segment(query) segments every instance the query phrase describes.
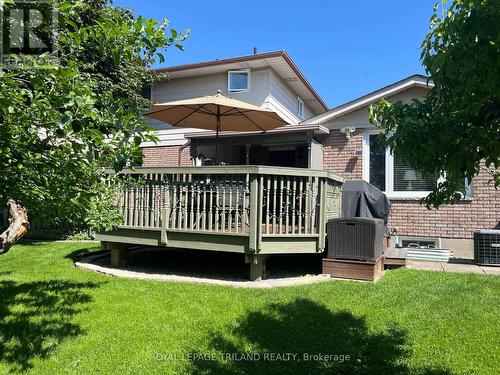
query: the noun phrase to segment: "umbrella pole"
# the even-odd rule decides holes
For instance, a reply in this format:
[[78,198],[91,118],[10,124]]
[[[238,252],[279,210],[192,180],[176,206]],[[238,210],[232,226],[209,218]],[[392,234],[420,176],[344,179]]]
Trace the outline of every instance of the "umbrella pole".
[[216,134],[216,138],[215,143],[216,141],[215,148],[215,163],[217,166],[219,162],[218,147],[219,139],[220,121],[220,107],[218,104],[217,109],[217,115]]

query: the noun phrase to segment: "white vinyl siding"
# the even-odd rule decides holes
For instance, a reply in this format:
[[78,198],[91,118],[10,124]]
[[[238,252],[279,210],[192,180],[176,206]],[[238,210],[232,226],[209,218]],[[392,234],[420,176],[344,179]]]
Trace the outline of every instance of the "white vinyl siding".
[[270,70],[269,73],[269,95],[267,101],[269,104],[269,108],[275,111],[279,114],[291,124],[297,124],[302,122],[303,118],[306,119],[313,116],[313,114],[306,104],[304,104],[304,114],[302,119],[297,113],[297,94],[289,87],[287,83],[278,76],[274,71]]
[[[153,84],[152,98],[153,102],[158,103],[214,95],[220,89],[223,95],[274,111],[290,124],[297,124],[302,121],[297,115],[297,94],[273,71],[269,69],[252,69],[250,76],[250,91],[233,93],[228,91],[228,72],[192,77],[179,78]],[[176,144],[184,144],[187,140],[182,134],[188,130],[181,128],[174,128],[170,125],[151,119],[147,119],[148,124],[157,130],[160,140],[156,146]],[[305,102],[304,109],[304,119],[313,115]],[[149,142],[142,147],[150,147],[155,145]],[[172,139],[168,138],[171,133]]]
[[241,92],[236,94],[228,92],[228,72],[223,72],[215,74],[192,77],[179,78],[168,81],[164,81],[154,84],[153,91],[153,100],[157,103],[201,97],[209,95],[216,95],[218,90],[222,90],[222,95],[230,97],[234,95],[235,99],[255,105],[260,106],[264,103],[269,91],[268,86],[268,70],[252,70],[251,75],[251,91]]

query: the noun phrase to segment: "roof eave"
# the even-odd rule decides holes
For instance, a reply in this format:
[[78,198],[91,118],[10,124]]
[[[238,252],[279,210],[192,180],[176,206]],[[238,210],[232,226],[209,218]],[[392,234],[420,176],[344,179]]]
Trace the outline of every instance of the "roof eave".
[[389,97],[408,89],[414,87],[432,88],[434,86],[429,77],[418,75],[413,75],[404,79],[367,94],[338,106],[331,109],[327,112],[311,118],[301,123],[304,124],[321,124],[325,122],[345,115],[359,109],[371,104],[385,97]]
[[[329,129],[321,125],[290,125],[278,128],[266,131],[267,132],[255,131],[244,132],[232,131],[228,131],[219,133],[219,138],[232,137],[242,137],[256,135],[263,135],[282,134],[291,133],[312,131],[316,135],[327,135],[331,132]],[[202,131],[200,132],[195,132],[185,135],[186,138],[213,138],[217,135],[215,131]]]
[[257,60],[282,56],[287,53],[283,50],[277,50],[279,51],[274,51],[257,54],[247,55],[224,59],[218,60],[214,60],[191,64],[186,64],[168,67],[152,69],[152,71],[160,73],[166,73],[189,70],[194,69],[214,66],[223,65],[247,61]]
[[241,56],[227,59],[215,60],[192,64],[188,64],[162,68],[153,69],[152,71],[159,73],[170,73],[195,69],[230,64],[247,61],[259,60],[280,57],[282,57],[294,72],[304,85],[311,93],[325,111],[327,111],[328,107],[324,101],[303,74],[285,50],[277,50],[279,51],[274,51],[257,54]]

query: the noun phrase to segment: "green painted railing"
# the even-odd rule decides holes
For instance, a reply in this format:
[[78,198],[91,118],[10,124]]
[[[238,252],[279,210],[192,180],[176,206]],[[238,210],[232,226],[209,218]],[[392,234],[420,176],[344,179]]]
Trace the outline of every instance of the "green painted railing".
[[126,184],[118,193],[117,205],[125,220],[121,228],[136,229],[159,228],[162,232],[162,241],[166,241],[167,232],[177,231],[250,236],[250,248],[255,248],[262,237],[301,236],[318,236],[323,249],[326,220],[340,216],[341,187],[343,179],[330,172],[293,168],[254,166],[218,166],[214,167],[144,168],[123,171],[122,175],[129,180],[137,180],[138,183]]

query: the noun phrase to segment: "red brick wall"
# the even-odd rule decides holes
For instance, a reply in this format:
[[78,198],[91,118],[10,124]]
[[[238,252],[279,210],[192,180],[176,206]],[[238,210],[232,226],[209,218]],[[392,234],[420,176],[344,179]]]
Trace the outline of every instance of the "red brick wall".
[[[162,146],[160,147],[149,147],[143,148],[143,167],[157,167],[178,166],[179,152],[182,146]],[[182,150],[181,161],[181,166],[191,166],[191,163],[189,147],[187,147]]]
[[362,151],[363,147],[363,135],[362,131],[356,131],[348,141],[346,135],[337,130],[332,130],[329,136],[324,142],[324,169],[332,170],[349,180],[362,180],[362,155],[356,156],[356,151]]
[[[472,200],[464,201],[458,204],[444,206],[437,210],[428,210],[416,200],[393,200],[389,222],[389,228],[397,228],[399,235],[430,236],[449,238],[472,238],[474,231],[478,229],[490,229],[496,227],[500,221],[500,190],[495,190],[494,185],[487,183],[491,178],[487,172],[483,170],[473,182],[473,195]],[[338,131],[332,131],[330,135],[324,142],[324,161],[325,169],[330,169],[348,179],[362,179],[362,156],[356,157],[356,151],[362,151],[362,132],[357,130],[348,142],[346,136]]]
[[491,178],[487,171],[482,171],[472,184],[473,191],[472,200],[464,201],[454,205],[447,205],[437,209],[428,210],[415,201],[392,201],[391,213],[389,224],[390,228],[397,228],[400,235],[408,235],[437,236],[448,238],[472,238],[474,230],[483,229],[493,229],[500,223],[500,190],[495,190],[494,185],[488,182]]

